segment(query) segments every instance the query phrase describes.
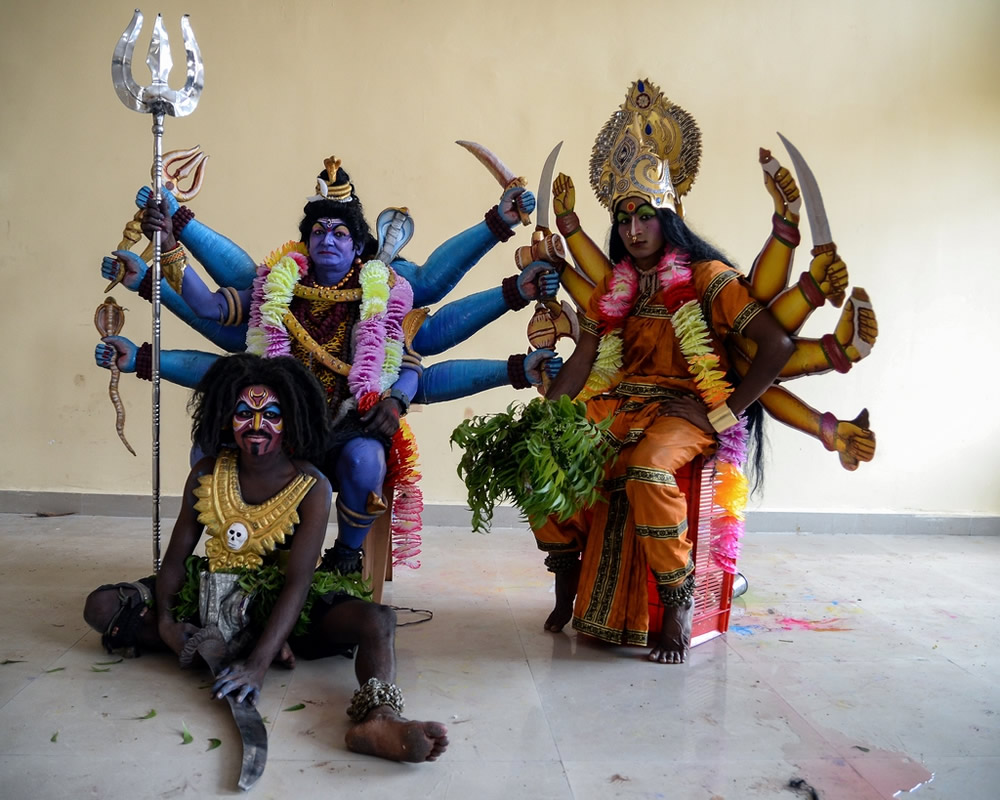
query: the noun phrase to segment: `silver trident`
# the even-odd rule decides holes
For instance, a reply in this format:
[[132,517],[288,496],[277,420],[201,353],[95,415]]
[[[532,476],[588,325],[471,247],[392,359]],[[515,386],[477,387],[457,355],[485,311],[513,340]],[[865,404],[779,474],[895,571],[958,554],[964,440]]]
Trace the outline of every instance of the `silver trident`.
[[[168,37],[160,15],[156,19],[146,61],[152,76],[152,83],[149,87],[137,85],[132,75],[132,54],[142,26],[143,15],[137,8],[130,23],[121,36],[115,48],[111,66],[113,85],[118,96],[126,107],[132,110],[153,115],[154,158],[152,172],[155,203],[160,204],[162,197],[162,143],[164,114],[180,117],[190,114],[196,107],[204,85],[204,70],[200,52],[187,15],[182,16],[181,25],[187,61],[187,74],[184,88],[178,91],[169,88],[167,80],[172,64]],[[153,243],[152,308],[153,313],[151,366],[152,378],[152,430],[153,442],[152,507],[154,568],[158,571],[161,563],[160,534],[160,465],[159,456],[160,422],[160,380],[161,234],[156,232]]]

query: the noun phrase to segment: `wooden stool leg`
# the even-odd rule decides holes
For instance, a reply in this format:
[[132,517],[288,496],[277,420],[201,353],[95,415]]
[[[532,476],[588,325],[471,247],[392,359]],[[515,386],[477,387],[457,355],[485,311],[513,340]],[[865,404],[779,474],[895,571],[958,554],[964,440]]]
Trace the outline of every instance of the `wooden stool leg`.
[[372,581],[373,601],[382,603],[384,584],[387,579],[391,580],[391,552],[392,548],[391,535],[392,501],[393,491],[389,488],[386,492],[388,509],[376,519],[362,544],[363,558],[363,579]]

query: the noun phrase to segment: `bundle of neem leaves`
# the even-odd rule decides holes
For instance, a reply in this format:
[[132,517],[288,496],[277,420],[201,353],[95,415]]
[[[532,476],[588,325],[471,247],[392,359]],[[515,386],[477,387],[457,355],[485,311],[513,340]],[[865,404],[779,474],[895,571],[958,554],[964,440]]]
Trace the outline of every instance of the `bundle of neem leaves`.
[[605,464],[611,454],[611,448],[602,438],[602,433],[610,424],[610,419],[595,424],[586,418],[585,404],[564,396],[555,402],[537,398],[527,404],[511,403],[505,412],[466,420],[453,431],[450,441],[465,451],[458,467],[458,474],[466,484],[474,532],[489,531],[495,506],[507,499],[513,502],[533,527],[540,527],[550,515],[562,522],[580,508],[599,500],[598,487],[603,479]]

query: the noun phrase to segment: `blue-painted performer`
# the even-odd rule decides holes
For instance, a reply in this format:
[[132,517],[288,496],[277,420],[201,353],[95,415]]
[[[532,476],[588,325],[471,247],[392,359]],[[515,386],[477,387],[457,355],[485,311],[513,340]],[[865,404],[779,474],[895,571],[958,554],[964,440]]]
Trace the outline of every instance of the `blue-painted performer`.
[[[298,241],[288,242],[256,269],[241,248],[195,220],[185,208],[147,208],[143,227],[149,233],[159,229],[164,235],[164,301],[197,319],[212,319],[219,330],[246,330],[246,349],[264,356],[292,354],[309,367],[325,387],[335,431],[325,458],[318,464],[337,489],[338,540],[325,557],[329,564],[347,570],[359,564],[361,544],[376,517],[385,512],[386,453],[395,438],[388,481],[394,485],[413,479],[415,447],[408,427],[399,425],[411,402],[449,399],[510,382],[523,385],[540,384],[543,368],[555,373],[560,362],[552,351],[539,350],[502,361],[451,361],[423,371],[418,353],[437,353],[458,342],[508,310],[555,292],[558,278],[547,264],[530,265],[501,286],[446,305],[434,315],[413,307],[415,294],[423,303],[437,299],[498,240],[510,238],[512,226],[535,205],[533,196],[521,188],[509,189],[482,222],[442,245],[422,268],[395,257],[400,242],[385,234],[380,247],[373,237],[352,183],[338,160],[330,158],[318,179],[318,193],[306,203]],[[149,377],[149,346],[138,347],[123,337],[107,337],[95,348],[97,364],[108,367],[114,359],[122,371]],[[218,357],[207,352],[163,350],[160,371],[167,380],[192,386]],[[214,279],[228,282],[213,293],[187,265],[186,249],[176,241],[179,236],[204,262]],[[126,266],[122,282],[141,291],[150,274],[136,255],[118,251]],[[414,509],[396,509],[400,526],[413,525]],[[107,275],[117,274],[119,262],[111,258],[102,265]],[[419,504],[419,494],[412,488],[399,499]],[[406,274],[416,280],[419,293],[411,287]]]

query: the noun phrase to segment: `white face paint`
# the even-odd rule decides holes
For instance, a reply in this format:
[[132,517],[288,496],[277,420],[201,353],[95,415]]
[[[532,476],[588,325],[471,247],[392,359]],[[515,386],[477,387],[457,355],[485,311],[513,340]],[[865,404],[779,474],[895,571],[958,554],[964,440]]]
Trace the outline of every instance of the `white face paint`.
[[248,530],[244,524],[240,522],[234,522],[229,527],[226,534],[226,542],[229,549],[236,551],[240,550],[248,540],[249,536]]

